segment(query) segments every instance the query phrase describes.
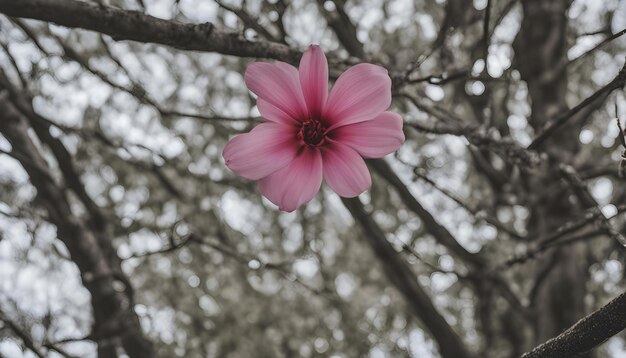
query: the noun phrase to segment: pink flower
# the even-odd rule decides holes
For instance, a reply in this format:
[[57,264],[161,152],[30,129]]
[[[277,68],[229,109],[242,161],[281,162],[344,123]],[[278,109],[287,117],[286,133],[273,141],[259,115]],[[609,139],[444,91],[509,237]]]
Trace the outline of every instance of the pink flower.
[[371,187],[371,178],[363,158],[379,158],[397,150],[405,140],[402,128],[402,119],[398,113],[385,111],[391,105],[391,80],[386,70],[382,67],[370,64],[359,64],[350,68],[339,77],[329,94],[328,89],[328,66],[326,58],[319,46],[311,44],[301,59],[299,70],[283,61],[275,64],[257,62],[249,65],[244,76],[248,88],[258,96],[257,106],[265,122],[255,127],[248,133],[236,136],[226,145],[223,154],[226,164],[232,171],[247,179],[258,180],[261,193],[283,211],[292,211],[311,200],[319,190],[323,179],[339,195],[345,197],[355,197]]

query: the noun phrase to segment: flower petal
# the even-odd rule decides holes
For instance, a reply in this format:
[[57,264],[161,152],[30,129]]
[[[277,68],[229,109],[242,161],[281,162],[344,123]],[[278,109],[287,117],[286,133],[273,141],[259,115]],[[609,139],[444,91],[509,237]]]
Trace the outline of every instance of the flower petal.
[[318,116],[322,114],[323,107],[326,102],[328,94],[328,67],[327,60],[321,48],[316,45],[311,45],[305,52],[301,59],[299,67],[299,77],[304,97],[307,105],[308,111],[311,116]]
[[322,159],[319,150],[315,148],[305,147],[303,151],[287,166],[264,178],[259,181],[259,187],[262,194],[272,202],[278,206],[280,210],[289,212],[293,211],[303,204],[311,200],[320,189],[322,180]]
[[351,124],[337,128],[330,133],[330,137],[334,140],[342,144],[346,144],[354,149],[361,155],[367,158],[379,158],[396,151],[401,146],[405,139],[402,129],[403,123],[402,117],[398,114],[393,112],[384,112],[372,120]]
[[267,120],[273,122],[281,124],[287,124],[289,125],[298,123],[297,119],[293,118],[288,114],[277,107],[259,97],[257,100],[257,107],[262,117]]
[[342,74],[337,80],[331,91],[326,105],[324,111],[324,117],[330,124],[330,129],[350,124],[372,119],[387,109],[391,103],[391,80],[386,69],[380,66],[369,64],[358,64],[350,68]]
[[244,77],[247,87],[260,98],[273,105],[293,118],[304,118],[307,114],[307,110],[299,80],[298,70],[294,67],[286,63],[280,62],[273,64],[261,62],[255,62],[248,65]]
[[239,135],[230,140],[224,149],[223,156],[226,164],[232,171],[245,178],[253,180],[257,180],[266,176],[284,167],[290,163],[297,154],[298,146],[293,128],[283,125],[267,122],[254,127],[251,132]]
[[338,143],[333,143],[330,145],[322,148],[322,154],[324,177],[329,186],[338,194],[343,197],[353,197],[357,196],[371,187],[371,178],[367,167],[361,156],[353,149],[348,146]]

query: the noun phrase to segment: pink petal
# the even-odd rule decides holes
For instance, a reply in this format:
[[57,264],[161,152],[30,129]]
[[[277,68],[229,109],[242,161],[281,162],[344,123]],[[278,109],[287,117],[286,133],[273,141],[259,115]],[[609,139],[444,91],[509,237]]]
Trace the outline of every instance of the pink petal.
[[253,180],[257,180],[266,176],[284,167],[290,163],[297,154],[298,147],[295,136],[294,129],[288,126],[267,122],[259,125],[254,128],[248,133],[239,135],[230,140],[224,149],[223,156],[226,164],[232,171],[245,178]]
[[322,114],[323,107],[326,102],[328,94],[328,66],[326,57],[320,47],[316,45],[311,45],[306,51],[301,59],[299,67],[299,76],[302,89],[307,106],[310,115],[314,116],[318,116]]
[[255,62],[248,65],[244,77],[247,87],[260,98],[281,110],[291,117],[297,119],[306,117],[307,113],[307,109],[300,84],[298,70],[294,67],[286,63],[280,62],[274,64],[259,62]]
[[366,190],[371,186],[371,178],[367,167],[361,156],[353,149],[345,145],[338,143],[333,143],[330,145],[322,148],[322,153],[324,177],[329,186],[338,194],[343,197],[353,197],[357,196]]
[[396,151],[401,146],[405,139],[402,129],[403,123],[402,117],[398,114],[393,112],[383,112],[372,120],[351,124],[337,128],[330,133],[331,138],[339,143],[348,145],[354,149],[361,155],[367,158],[379,158]]
[[305,147],[291,163],[285,167],[259,181],[259,187],[262,194],[272,202],[278,206],[280,210],[289,212],[293,211],[303,204],[311,200],[319,190],[322,182],[322,159],[319,150],[315,148]]
[[257,107],[262,117],[267,120],[273,122],[281,124],[287,124],[289,125],[298,123],[297,120],[286,113],[279,108],[273,105],[259,97],[257,100]]
[[369,64],[358,64],[350,68],[341,75],[337,80],[331,91],[326,105],[324,111],[324,117],[329,121],[331,125],[330,129],[353,123],[361,122],[372,119],[387,109],[391,103],[391,80],[386,69],[380,66]]

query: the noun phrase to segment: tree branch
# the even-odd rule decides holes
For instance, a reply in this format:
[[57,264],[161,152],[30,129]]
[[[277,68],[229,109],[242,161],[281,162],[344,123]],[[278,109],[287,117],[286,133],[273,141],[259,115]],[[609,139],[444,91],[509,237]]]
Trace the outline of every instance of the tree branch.
[[[626,29],[624,29],[614,34],[613,34],[600,42],[592,48],[574,59],[570,60],[569,61],[567,57],[563,57],[561,61],[554,68],[550,70],[545,72],[541,77],[539,81],[545,83],[552,81],[565,69],[570,66],[581,61],[597,51],[599,49],[603,47],[610,42],[626,34]],[[578,36],[585,36],[589,34],[582,34]]]
[[[67,248],[73,260],[80,270],[83,283],[90,293],[94,316],[94,340],[98,343],[99,357],[116,357],[113,340],[119,337],[128,356],[132,358],[150,358],[155,356],[152,344],[143,334],[137,315],[133,310],[132,288],[121,269],[121,265],[106,231],[98,231],[73,213],[64,188],[54,180],[46,161],[30,138],[28,120],[10,101],[5,90],[0,87],[0,131],[11,144],[12,151],[19,154],[18,159],[28,174],[32,184],[37,190],[36,200],[47,212],[51,223],[57,227],[57,235]],[[114,289],[116,282],[126,285],[125,294]],[[32,163],[39,169],[34,170]]]
[[1,310],[0,312],[0,322],[3,322],[23,343],[26,348],[34,353],[38,358],[43,358],[47,355],[40,348],[36,346],[32,339],[30,335],[26,333],[24,329],[21,328],[14,322],[7,317],[5,315]]
[[51,22],[65,27],[86,29],[106,34],[117,40],[129,40],[147,43],[153,43],[165,45],[184,50],[212,52],[243,57],[273,58],[295,63],[299,60],[301,53],[283,44],[265,41],[252,41],[245,39],[239,32],[217,28],[212,23],[196,24],[186,24],[174,21],[161,19],[136,11],[125,10],[76,0],[0,0],[0,12],[13,17],[27,18]]
[[332,5],[333,3],[336,9],[328,11],[323,5],[327,2],[323,0],[318,0],[317,2],[320,10],[326,18],[328,24],[333,30],[342,46],[347,50],[349,54],[358,58],[363,58],[365,54],[364,52],[363,45],[358,39],[356,26],[353,24],[345,10],[345,4],[343,0],[332,0]]
[[436,238],[440,243],[451,251],[455,255],[463,260],[464,262],[477,267],[483,267],[485,263],[479,256],[468,251],[462,246],[456,240],[447,229],[440,225],[436,220],[418,201],[400,179],[392,170],[387,163],[382,160],[371,160],[370,163],[376,172],[379,174],[395,188],[404,204],[420,218],[428,232]]
[[602,212],[600,204],[595,199],[590,192],[587,186],[580,177],[573,167],[569,165],[561,164],[560,170],[565,179],[572,188],[574,193],[578,198],[579,202],[585,207],[593,208],[592,209],[600,220],[599,224],[606,232],[622,246],[626,247],[626,238],[618,231],[613,228],[607,216]]
[[590,350],[626,328],[626,293],[624,293],[603,307],[579,321],[571,327],[556,337],[535,348],[530,352],[524,354],[522,358],[567,357],[572,357]]
[[0,88],[4,88],[8,90],[10,95],[10,100],[15,107],[28,119],[39,139],[49,147],[57,162],[66,184],[79,198],[89,213],[93,224],[101,228],[104,224],[104,219],[103,214],[99,208],[87,193],[73,162],[71,155],[61,140],[51,135],[49,131],[51,126],[51,121],[37,114],[32,106],[32,97],[24,91],[19,91],[12,87],[0,68]]
[[269,41],[278,42],[275,36],[269,32],[266,28],[261,25],[258,18],[250,14],[243,8],[238,8],[223,3],[222,1],[216,0],[215,2],[222,8],[236,15],[243,23],[246,28],[250,28],[256,32],[261,36]]
[[374,170],[393,186],[397,191],[404,204],[419,217],[427,231],[441,244],[447,248],[453,254],[464,262],[470,268],[470,276],[474,278],[476,283],[485,280],[489,280],[496,284],[496,285],[510,305],[521,312],[525,312],[526,309],[511,290],[506,281],[496,272],[489,272],[484,256],[467,251],[446,228],[439,223],[419,202],[384,160],[378,159],[369,161]]
[[547,123],[542,132],[541,131],[528,147],[529,150],[534,150],[544,143],[546,139],[556,132],[561,127],[567,123],[570,118],[601,96],[609,93],[616,89],[622,88],[626,83],[626,62],[618,74],[613,80],[590,96],[574,107],[557,118],[553,121]]
[[471,356],[459,337],[436,309],[427,294],[419,284],[414,274],[406,263],[399,258],[397,253],[393,247],[387,240],[384,233],[377,224],[366,211],[358,198],[342,198],[343,202],[358,223],[362,226],[364,237],[382,264],[384,270],[389,278],[406,299],[407,303],[414,312],[422,321],[425,327],[432,335],[439,346],[440,355],[444,358],[466,358]]
[[484,71],[488,76],[488,56],[489,52],[490,34],[489,28],[490,24],[491,8],[491,0],[487,0],[487,4],[485,10],[483,25],[483,38],[482,42],[483,50]]

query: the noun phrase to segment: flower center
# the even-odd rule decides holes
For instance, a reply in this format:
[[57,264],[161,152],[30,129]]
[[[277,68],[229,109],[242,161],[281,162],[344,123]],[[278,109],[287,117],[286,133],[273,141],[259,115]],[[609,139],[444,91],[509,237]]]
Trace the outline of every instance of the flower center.
[[325,139],[326,129],[323,125],[319,120],[311,119],[306,120],[308,121],[303,122],[299,130],[298,134],[298,138],[304,141],[307,145],[314,146],[318,146],[322,144]]

